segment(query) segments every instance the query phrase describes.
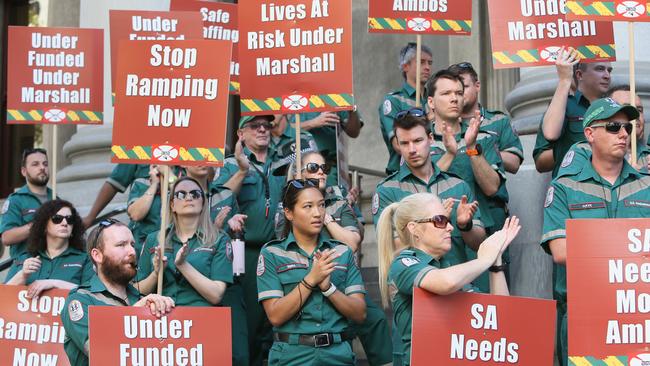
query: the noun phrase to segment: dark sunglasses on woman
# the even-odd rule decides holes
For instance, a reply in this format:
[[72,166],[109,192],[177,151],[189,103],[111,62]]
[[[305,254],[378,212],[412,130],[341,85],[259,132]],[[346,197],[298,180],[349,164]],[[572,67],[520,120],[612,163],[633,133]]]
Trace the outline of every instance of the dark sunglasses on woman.
[[444,215],[436,215],[430,218],[417,220],[414,222],[419,223],[433,223],[436,228],[443,229],[447,227],[447,225],[450,221],[448,217]]
[[182,200],[188,199],[186,198],[191,197],[191,199],[198,199],[203,197],[203,191],[198,189],[194,189],[196,190],[190,190],[189,192],[181,190],[174,192],[173,196],[177,199]]
[[302,170],[302,171],[306,171],[308,173],[313,174],[317,173],[320,168],[322,170],[324,174],[328,174],[330,172],[330,168],[329,165],[325,164],[309,163],[307,163],[303,169]]
[[72,225],[73,224],[72,220],[73,216],[71,215],[62,215],[56,214],[52,216],[51,219],[54,224],[60,224],[65,219],[68,225]]

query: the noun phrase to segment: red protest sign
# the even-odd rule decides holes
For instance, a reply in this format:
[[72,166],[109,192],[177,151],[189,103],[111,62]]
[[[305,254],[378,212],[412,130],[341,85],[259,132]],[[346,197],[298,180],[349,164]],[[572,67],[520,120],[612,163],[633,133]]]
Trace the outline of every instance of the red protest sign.
[[201,15],[195,12],[138,11],[122,10],[109,10],[110,31],[112,91],[115,93],[116,87],[117,62],[120,42],[127,40],[129,41],[152,40],[177,40],[202,39]]
[[65,332],[60,317],[68,292],[67,290],[49,290],[42,293],[39,297],[32,299],[27,298],[27,286],[20,286],[0,285],[0,350],[0,365],[49,365],[68,366],[69,362],[63,347]]
[[354,105],[352,74],[352,31],[351,0],[330,1],[324,0],[291,0],[280,3],[268,0],[249,0],[241,3],[239,28],[244,40],[239,46],[241,73],[241,115],[352,110]]
[[580,21],[576,20],[572,21],[565,19],[566,10],[563,6],[564,0],[529,1],[515,0],[488,0],[493,63],[495,69],[535,66],[544,66],[553,65],[562,46],[576,48],[583,62],[611,61],[615,60],[615,45],[612,24],[587,20]]
[[424,365],[474,365],[478,362],[482,365],[502,365],[512,364],[532,366],[545,366],[553,364],[555,329],[555,301],[548,300],[461,292],[446,296],[438,296],[414,287],[413,307],[411,364],[415,366]]
[[120,46],[120,56],[116,78],[116,98],[112,145],[112,161],[116,163],[206,165],[219,166],[223,164],[228,103],[228,93],[231,43],[226,41],[186,40],[182,41],[154,41],[122,42]]
[[[595,219],[591,220],[567,220],[567,275],[569,356],[579,359],[590,357],[599,360],[610,359],[607,363],[629,365],[645,365],[644,361],[632,362],[634,358],[645,361],[650,361],[650,352],[646,349],[650,339],[650,321],[648,317],[650,310],[650,219]],[[629,202],[646,205],[647,202]]]
[[21,27],[9,26],[7,86],[7,124],[101,124],[103,120],[103,30],[97,29]]
[[169,314],[160,318],[152,316],[149,309],[144,307],[128,307],[90,306],[89,311],[89,331],[90,365],[121,365],[132,364],[155,365],[230,365],[232,361],[231,348],[231,322],[230,309],[226,307],[177,307]]
[[231,41],[233,45],[232,58],[230,68],[230,94],[239,94],[240,83],[239,82],[239,63],[238,50],[239,36],[237,12],[237,4],[214,2],[209,2],[201,0],[172,0],[170,6],[170,10],[181,11],[199,11],[203,20],[203,35],[204,39],[210,39]]
[[631,0],[589,1],[581,1],[569,0],[566,2],[567,14],[567,19],[584,19],[606,21],[616,21],[614,20],[633,22],[646,22],[650,21],[650,11],[647,1]]
[[386,33],[406,33],[448,35],[471,35],[472,19],[472,0],[429,0],[421,1],[399,0],[369,0],[368,24],[369,32]]

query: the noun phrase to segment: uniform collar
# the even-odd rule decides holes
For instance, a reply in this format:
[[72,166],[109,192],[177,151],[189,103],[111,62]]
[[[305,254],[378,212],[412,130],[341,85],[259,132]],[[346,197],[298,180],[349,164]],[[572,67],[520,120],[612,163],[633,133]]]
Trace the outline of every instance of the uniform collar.
[[[118,299],[120,298],[110,292],[106,287],[97,274],[94,274],[92,278],[90,279],[89,284],[89,288],[90,292],[95,293],[101,293],[105,292]],[[140,293],[129,283],[126,287],[127,292],[127,296],[130,295],[137,298],[140,297]]]
[[[282,242],[282,246],[284,250],[288,250],[291,245],[295,245],[295,247],[299,248],[298,244],[292,231],[290,231],[287,237]],[[316,250],[320,250],[321,248],[325,246],[329,248],[333,247],[332,246],[332,245],[323,235],[319,235]]]
[[[20,188],[20,189],[15,192],[18,194],[23,194],[30,195],[36,197],[38,196],[30,190],[27,184],[26,184]],[[47,188],[46,189],[46,194],[48,198],[48,199],[52,199],[52,191],[49,187]]]
[[405,81],[404,82],[402,86],[402,90],[405,91],[408,96],[410,96],[414,97],[416,93],[416,89],[409,84],[407,83],[409,82]]
[[590,102],[584,95],[580,90],[576,90],[576,91],[573,95],[569,94],[568,98],[571,98],[576,99],[576,100],[578,104],[582,104],[588,107],[590,104]]
[[255,155],[248,147],[244,147],[244,154],[248,157],[251,162],[261,164],[266,164],[266,162],[273,161],[273,158],[277,152],[270,146],[267,148],[266,161],[262,162],[258,161]]
[[[397,179],[401,182],[405,180],[410,176],[413,179],[421,180],[415,176],[410,169],[405,161],[401,166],[396,176]],[[429,182],[424,182],[427,184],[437,180],[437,179],[442,173],[435,163],[432,162],[433,167],[434,171],[431,177]]]
[[442,268],[446,265],[446,261],[443,256],[438,260],[433,257],[427,253],[415,247],[410,247],[409,250],[413,251],[413,256],[417,257],[419,259],[423,262],[429,264],[438,264],[438,268]]
[[[595,180],[599,182],[603,182],[605,181],[595,170],[590,160],[589,164],[585,165],[585,168],[581,170],[580,174],[578,174],[577,179],[579,181],[584,181],[590,179]],[[615,184],[616,185],[626,180],[629,176],[633,176],[636,178],[640,178],[642,174],[635,169],[625,160],[623,162],[623,167]]]

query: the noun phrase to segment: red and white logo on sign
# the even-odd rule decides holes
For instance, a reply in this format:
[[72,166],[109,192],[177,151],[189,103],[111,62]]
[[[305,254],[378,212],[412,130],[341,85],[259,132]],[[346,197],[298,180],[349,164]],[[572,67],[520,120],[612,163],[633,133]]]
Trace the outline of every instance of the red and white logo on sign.
[[643,353],[629,358],[629,366],[643,366],[650,365],[650,353]]
[[556,62],[558,56],[561,49],[561,47],[557,46],[550,46],[539,50],[540,59],[549,62]]
[[48,110],[44,111],[43,115],[43,119],[48,122],[56,123],[64,121],[67,117],[66,112],[62,109],[57,108],[53,108]]
[[616,6],[616,10],[618,14],[624,17],[629,18],[638,18],[646,13],[646,9],[645,5],[638,2],[639,1],[634,1],[628,0],[622,1],[618,0]]
[[407,25],[408,29],[413,30],[411,31],[422,32],[428,30],[431,28],[431,21],[423,18],[412,18],[407,20]]
[[175,146],[165,145],[153,145],[153,157],[158,160],[162,162],[167,162],[178,161],[179,153],[179,148]]
[[309,102],[309,95],[300,95],[296,94],[296,95],[283,96],[282,110],[295,111],[299,111],[304,109],[308,106]]

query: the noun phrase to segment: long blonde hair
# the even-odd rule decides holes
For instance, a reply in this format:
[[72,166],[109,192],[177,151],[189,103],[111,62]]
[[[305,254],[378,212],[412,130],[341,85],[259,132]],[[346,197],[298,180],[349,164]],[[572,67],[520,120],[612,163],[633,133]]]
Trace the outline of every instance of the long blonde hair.
[[[219,237],[211,220],[209,203],[204,191],[204,197],[202,200],[202,208],[199,217],[199,223],[196,234],[200,241],[202,246],[208,247],[214,245]],[[199,182],[195,179],[189,176],[185,176],[175,181],[170,191],[169,195],[168,216],[171,220],[171,232],[175,232],[178,225],[178,221],[176,215],[172,210],[172,202],[174,198],[175,189],[180,182],[186,181],[190,181],[196,184],[202,192],[203,190]],[[167,235],[165,245],[167,247],[171,247],[171,235]]]
[[[425,218],[430,213],[431,205],[440,204],[440,199],[435,194],[429,193],[418,193],[403,198],[401,201],[393,203],[384,209],[378,220],[377,225],[378,254],[379,258],[379,283],[383,306],[387,308],[390,300],[388,285],[388,275],[392,261],[393,261],[397,252],[407,247],[413,246],[414,242],[411,233],[407,228],[407,224],[414,221]],[[395,244],[393,233],[394,228],[403,247],[398,248]]]

